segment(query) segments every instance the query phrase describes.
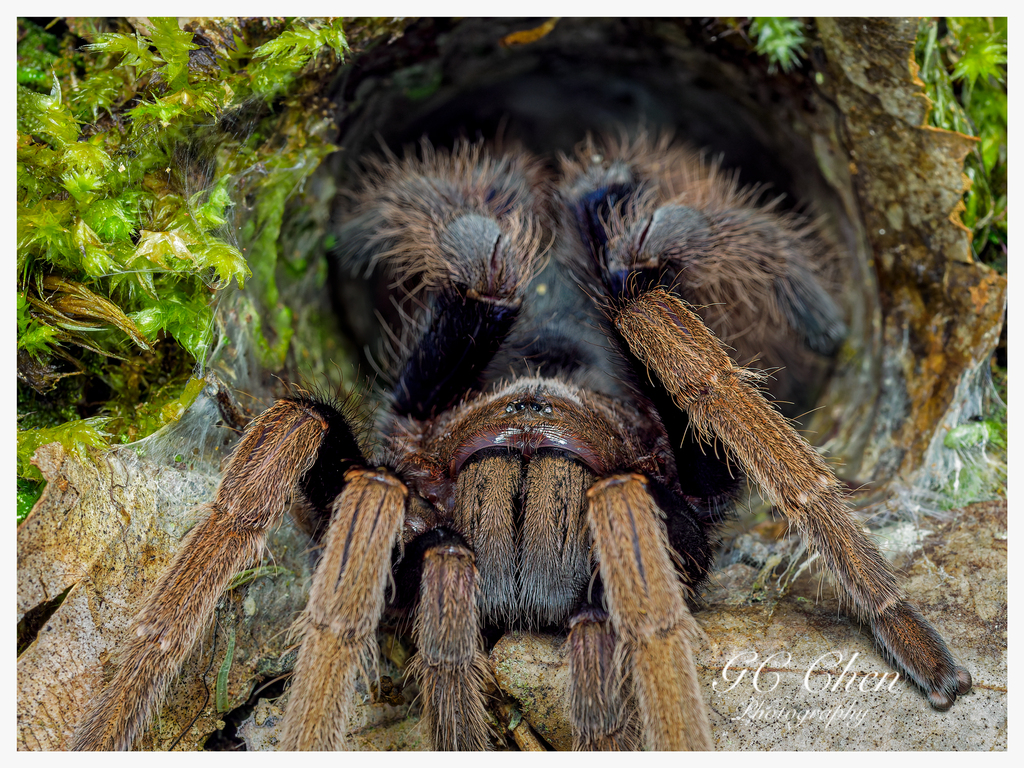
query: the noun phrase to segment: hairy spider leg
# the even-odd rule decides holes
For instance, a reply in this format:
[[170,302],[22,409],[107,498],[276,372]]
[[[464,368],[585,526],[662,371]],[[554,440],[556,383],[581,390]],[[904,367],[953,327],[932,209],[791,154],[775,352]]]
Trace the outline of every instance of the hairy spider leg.
[[[579,162],[565,161],[561,200],[562,227],[579,234],[583,242],[574,259],[579,270],[604,286],[607,316],[633,364],[642,391],[654,402],[677,449],[682,484],[698,489],[702,482],[686,476],[687,459],[695,457],[694,440],[724,448],[798,527],[807,542],[820,553],[859,615],[869,619],[883,654],[927,692],[934,707],[945,709],[970,688],[970,673],[957,666],[941,638],[906,601],[886,561],[849,516],[839,484],[823,461],[754,387],[759,376],[735,365],[704,323],[679,297],[700,301],[727,299],[708,287],[716,273],[727,275],[741,290],[722,311],[747,311],[761,304],[761,324],[779,315],[816,351],[831,352],[844,332],[835,306],[815,278],[809,264],[815,248],[808,226],[802,230],[794,218],[773,216],[770,205],[759,209],[752,205],[754,194],[740,192],[714,169],[709,175],[683,157],[666,163],[663,145],[654,156],[642,141],[636,146],[606,147],[608,160],[589,145],[581,150]],[[673,401],[686,420],[671,416],[675,409],[666,399]],[[679,441],[680,430],[694,442]],[[641,714],[648,715],[647,706],[641,701]]]
[[[693,658],[700,631],[686,605],[684,589],[673,566],[667,534],[660,520],[662,513],[647,490],[647,479],[639,474],[611,476],[595,483],[587,493],[589,502],[587,515],[601,575],[608,612],[617,640],[613,661],[618,665],[627,665],[642,725],[644,747],[653,750],[711,750],[712,744],[710,725]],[[605,700],[600,708],[608,713],[618,702]],[[586,721],[575,726],[582,736],[589,729]]]
[[813,265],[829,259],[829,248],[818,234],[813,220],[779,210],[780,197],[761,203],[763,188],[740,188],[737,177],[684,146],[674,146],[666,135],[655,141],[644,135],[632,143],[607,138],[599,145],[590,139],[580,148],[575,159],[563,159],[562,195],[592,264],[600,264],[608,295],[617,296],[629,287],[634,294],[642,284],[672,286],[679,296],[699,309],[703,320],[728,342],[742,344],[744,352],[763,356],[769,347],[778,347],[787,329],[818,354],[833,355],[847,333],[840,310],[820,281]]
[[313,579],[309,601],[295,628],[303,636],[286,713],[282,745],[287,750],[344,750],[353,707],[352,699],[358,677],[376,678],[377,651],[376,632],[384,607],[393,549],[400,541],[408,488],[398,479],[385,470],[354,468],[345,472],[343,489],[332,505],[332,517],[324,543],[324,550]]
[[482,639],[478,606],[479,582],[475,556],[458,534],[439,527],[423,537],[430,540],[422,556],[420,595],[415,615],[414,634],[418,650],[408,668],[419,680],[422,692],[423,718],[432,737],[433,747],[439,750],[485,750],[489,744],[484,695],[484,682],[491,675],[482,648]]
[[724,442],[773,504],[796,526],[810,547],[819,553],[857,615],[870,621],[875,638],[888,660],[926,692],[933,707],[944,711],[971,688],[970,672],[956,664],[944,641],[907,601],[888,562],[849,513],[841,485],[820,456],[753,387],[749,373],[735,364],[698,316],[673,294],[659,287],[626,302],[613,321],[630,349],[658,378],[680,407],[688,412],[697,432],[704,440]]
[[[564,161],[566,178],[559,191],[562,230],[575,233],[578,238],[567,238],[564,258],[593,286],[599,286],[598,296],[616,298],[646,285],[659,285],[664,280],[675,282],[663,265],[625,266],[616,260],[614,250],[620,238],[610,226],[610,220],[622,218],[622,212],[635,210],[652,197],[650,183],[644,180],[626,157],[611,155],[599,166]],[[742,473],[727,452],[709,452],[694,435],[688,415],[676,408],[664,389],[649,377],[645,368],[621,341],[605,314],[598,318],[607,336],[619,344],[617,351],[627,361],[631,385],[650,402],[668,437],[677,464],[679,489],[689,507],[684,516],[688,521],[695,514],[704,530],[708,530],[725,519],[732,510],[743,481]],[[673,540],[680,552],[707,551],[708,547],[685,535],[688,525],[683,525]],[[711,566],[709,553],[694,569],[692,575]]]
[[234,452],[207,516],[187,535],[178,554],[156,584],[130,628],[124,645],[120,650],[115,675],[92,704],[69,743],[70,750],[129,750],[153,717],[167,687],[212,617],[217,602],[231,577],[261,557],[267,530],[279,522],[298,484],[316,460],[326,432],[348,428],[339,414],[335,418],[300,401],[280,401],[252,421]]
[[567,643],[570,678],[569,691],[569,715],[573,728],[573,749],[589,751],[626,751],[639,749],[641,743],[641,734],[636,715],[636,706],[630,695],[621,661],[616,655],[618,639],[608,614],[604,609],[588,604],[572,618]]
[[442,290],[433,300],[431,322],[402,367],[393,390],[395,399],[392,408],[395,413],[423,420],[450,407],[467,394],[479,388],[480,378],[511,329],[519,313],[519,301],[513,298],[481,297],[477,294],[469,295],[465,288],[453,284]]
[[[405,330],[398,332],[390,415],[406,424],[426,422],[481,389],[484,374],[520,316],[523,288],[530,280],[541,246],[538,206],[533,195],[539,181],[533,161],[524,154],[493,158],[476,146],[460,142],[451,153],[423,146],[420,158],[380,164],[363,191],[355,230],[345,229],[340,255],[343,262],[371,267],[380,262],[394,277]],[[501,563],[510,543],[500,530],[482,531],[475,556],[458,533],[435,527],[407,542],[405,553],[395,571],[399,603],[415,602],[415,634],[419,650],[410,667],[420,680],[424,715],[436,749],[484,749],[488,742],[483,690],[487,669],[481,651],[480,594],[497,595],[516,580]],[[478,555],[487,561],[497,547],[498,567],[487,571],[487,582],[482,584],[475,562]],[[485,515],[484,526],[510,524],[510,515]],[[511,492],[496,497],[512,504]],[[519,467],[508,480],[521,481]],[[419,595],[409,594],[417,584]]]
[[447,409],[480,386],[481,376],[515,323],[522,305],[522,290],[531,277],[542,248],[539,198],[534,193],[539,184],[539,164],[524,152],[494,158],[472,143],[459,142],[452,152],[421,146],[421,157],[373,164],[353,225],[343,228],[338,257],[348,268],[366,272],[382,264],[412,315],[418,315],[412,338],[398,334],[399,356],[392,409],[396,414],[424,420]]

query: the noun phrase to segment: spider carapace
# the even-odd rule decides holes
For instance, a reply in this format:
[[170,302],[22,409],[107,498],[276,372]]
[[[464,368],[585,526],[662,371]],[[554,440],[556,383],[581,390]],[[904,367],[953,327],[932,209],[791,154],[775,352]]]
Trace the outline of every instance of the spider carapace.
[[722,341],[741,359],[797,368],[808,356],[835,351],[845,332],[839,310],[819,277],[827,247],[807,220],[780,211],[686,148],[642,138],[635,141],[589,140],[553,174],[523,151],[498,154],[471,144],[368,163],[354,208],[339,232],[338,264],[353,274],[382,276],[390,290],[376,307],[390,345],[389,402],[371,440],[362,439],[334,405],[312,396],[279,401],[249,424],[205,518],[191,533],[134,622],[115,674],[75,732],[75,748],[129,748],[147,725],[169,681],[211,618],[217,599],[232,576],[261,555],[267,529],[290,512],[323,545],[306,608],[297,623],[302,642],[289,697],[283,747],[290,749],[344,748],[357,678],[375,673],[377,627],[385,610],[412,616],[423,717],[437,749],[484,749],[487,745],[485,632],[510,627],[553,628],[566,634],[571,678],[568,715],[576,748],[710,749],[714,743],[692,656],[700,633],[686,605],[712,565],[710,538],[746,476],[786,516],[826,565],[851,613],[869,623],[882,654],[943,710],[971,688],[970,674],[955,662],[942,639],[907,601],[890,566],[847,511],[841,483],[760,391],[761,375],[734,363]]

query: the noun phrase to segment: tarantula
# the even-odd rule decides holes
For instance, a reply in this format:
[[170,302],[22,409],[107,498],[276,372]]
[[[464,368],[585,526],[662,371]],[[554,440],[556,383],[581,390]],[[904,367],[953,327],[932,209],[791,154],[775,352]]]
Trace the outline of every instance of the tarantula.
[[747,475],[796,528],[828,567],[852,613],[868,622],[883,654],[943,711],[971,689],[971,677],[905,597],[890,567],[847,510],[842,486],[819,455],[760,393],[760,376],[734,363],[721,340],[767,353],[798,343],[823,353],[834,349],[845,333],[838,309],[815,273],[824,246],[807,221],[778,212],[690,150],[644,139],[635,142],[589,141],[553,175],[526,153],[493,154],[469,144],[371,163],[353,215],[341,230],[341,261],[360,274],[386,275],[391,289],[377,310],[395,318],[393,383],[373,453],[362,450],[355,429],[335,405],[311,395],[280,400],[248,425],[204,520],[195,527],[135,620],[115,674],[72,737],[74,749],[130,748],[152,716],[164,690],[213,614],[216,602],[231,577],[260,556],[267,530],[288,510],[323,545],[306,608],[296,624],[302,640],[286,715],[284,749],[344,748],[356,680],[375,673],[377,627],[386,610],[412,617],[424,719],[437,749],[486,748],[484,631],[515,626],[566,630],[571,678],[569,716],[577,749],[710,749],[713,740],[692,657],[699,632],[686,603],[710,571],[713,531]]

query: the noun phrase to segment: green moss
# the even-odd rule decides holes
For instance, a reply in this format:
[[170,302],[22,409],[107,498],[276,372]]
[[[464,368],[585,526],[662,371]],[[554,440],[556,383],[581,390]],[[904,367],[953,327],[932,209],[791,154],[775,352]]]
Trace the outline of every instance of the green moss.
[[[115,334],[90,334],[91,343],[83,343],[81,320],[92,330],[100,318],[97,301],[107,298],[140,329],[144,347],[162,334],[173,337],[201,363],[208,348],[211,294],[235,281],[242,286],[251,273],[239,247],[223,236],[239,174],[266,160],[274,167],[289,166],[290,179],[269,179],[272,201],[262,204],[260,263],[273,297],[273,226],[266,228],[267,219],[280,218],[284,198],[331,147],[307,133],[301,120],[293,120],[290,134],[279,138],[284,146],[258,147],[279,126],[274,118],[250,131],[242,147],[230,135],[216,136],[209,144],[235,143],[229,158],[201,158],[211,179],[192,192],[174,153],[197,125],[243,104],[256,90],[241,58],[221,60],[237,68],[190,68],[191,53],[201,47],[171,19],[151,19],[149,36],[100,31],[86,48],[85,71],[70,88],[73,111],[55,74],[49,94],[21,88],[18,93],[18,221],[19,331],[31,332],[20,345],[39,361],[61,343],[115,353],[104,341],[120,344]],[[289,25],[285,41],[268,40],[255,53],[254,67],[279,90],[294,79],[320,46],[343,51],[341,23],[313,23],[307,33],[298,20]],[[38,289],[45,277],[55,275],[87,301],[63,326],[40,305],[51,305],[49,294]],[[28,22],[18,50],[26,65],[55,64],[60,42]],[[91,136],[83,136],[79,122],[96,117],[116,103],[133,103],[115,124],[91,125]],[[111,325],[132,332],[130,321]],[[240,156],[249,166],[238,168]]]
[[18,350],[24,350],[32,357],[38,361],[47,355],[51,345],[59,335],[59,330],[52,326],[42,323],[29,313],[29,305],[24,293],[19,292],[17,296]]
[[804,47],[807,41],[804,31],[804,24],[798,19],[787,17],[754,17],[751,22],[749,30],[750,37],[756,38],[755,50],[759,54],[768,58],[769,64],[769,72],[774,73],[779,67],[787,73],[799,65],[800,59],[805,56]]
[[[282,245],[282,225],[295,210],[293,199],[329,152],[332,127],[320,95],[350,49],[343,22],[337,19],[203,19],[184,30],[174,18],[142,18],[135,29],[124,19],[75,18],[44,28],[21,19],[18,28],[17,152],[17,301],[19,388],[19,476],[39,478],[29,461],[36,446],[55,439],[74,451],[142,438],[178,417],[196,395],[192,372],[205,366],[215,340],[217,295],[236,284],[259,323],[255,336],[259,361],[274,372],[287,361],[295,333],[295,312],[280,302],[281,282],[323,274],[322,236],[328,217],[321,209],[304,234],[301,255]],[[357,21],[355,45],[366,46],[378,33],[393,34],[401,28],[395,22]]]
[[31,21],[23,20],[19,22],[18,43],[17,84],[39,90],[50,88],[51,72],[59,60],[60,48],[59,40]]
[[303,22],[293,22],[278,36],[255,49],[252,54],[252,63],[249,69],[254,91],[266,96],[274,95],[288,87],[298,73],[314,55],[326,47],[341,59],[349,49],[340,18],[329,21]]
[[108,433],[104,430],[109,419],[99,417],[81,420],[70,421],[55,427],[19,431],[17,445],[18,477],[31,481],[41,482],[43,478],[41,473],[30,461],[37,448],[43,445],[55,442],[60,443],[66,452],[85,460],[88,448],[103,448],[107,446]]
[[964,197],[965,210],[960,218],[973,233],[973,250],[979,259],[1005,273],[1007,252],[1007,112],[1008,106],[1006,82],[1007,43],[1007,18],[948,18],[922,19],[915,50],[916,61],[933,107],[927,119],[930,125],[978,137],[978,141],[965,163],[965,173],[971,181],[971,187]]
[[18,478],[17,483],[17,496],[16,515],[17,523],[21,523],[28,515],[40,497],[45,484],[41,482],[33,482],[29,480]]

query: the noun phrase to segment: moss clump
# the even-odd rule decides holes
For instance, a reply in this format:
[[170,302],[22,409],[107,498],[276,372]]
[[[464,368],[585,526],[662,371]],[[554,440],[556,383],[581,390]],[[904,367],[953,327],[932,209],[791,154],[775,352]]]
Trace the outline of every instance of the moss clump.
[[[294,219],[306,223],[305,246],[322,239],[327,214],[318,202],[313,222],[300,195],[306,182],[333,147],[330,105],[320,96],[349,52],[350,39],[340,19],[196,19],[150,18],[131,19],[68,19],[43,28],[24,19],[18,24],[17,159],[17,299],[19,415],[19,478],[38,475],[28,461],[35,446],[56,438],[70,450],[140,439],[179,417],[198,392],[194,374],[202,374],[215,340],[217,297],[231,285],[243,289],[243,300],[262,321],[252,339],[259,360],[271,371],[283,367],[295,332],[293,312],[280,301],[280,282],[323,272],[322,255],[282,258],[282,225]],[[381,33],[395,35],[402,25],[371,21],[354,22],[359,46]]]
[[774,73],[779,67],[784,72],[788,72],[798,66],[801,58],[805,57],[804,46],[808,43],[804,32],[805,28],[803,22],[798,19],[787,17],[754,17],[751,22],[749,33],[751,37],[756,37],[755,51],[759,54],[768,58],[769,64],[769,72]]
[[84,460],[88,448],[106,448],[108,433],[104,430],[110,420],[101,416],[88,419],[69,421],[54,427],[19,431],[17,445],[18,476],[29,481],[42,482],[43,478],[39,470],[29,462],[38,447],[43,445],[56,442],[61,444],[64,449]]
[[1007,240],[1007,100],[1006,75],[1007,51],[1007,18],[947,18],[922,19],[915,49],[916,61],[933,106],[928,119],[930,125],[959,132],[980,139],[965,162],[965,172],[972,182],[964,198],[965,210],[960,218],[972,232],[974,253],[982,261],[1006,274]]

